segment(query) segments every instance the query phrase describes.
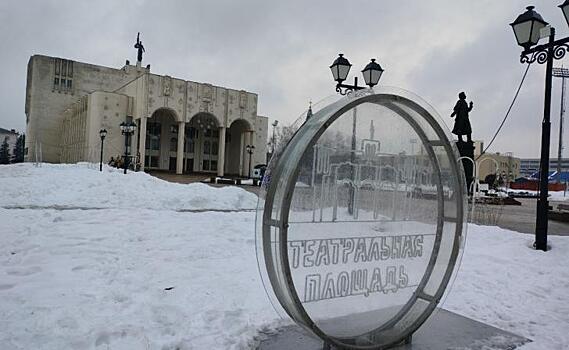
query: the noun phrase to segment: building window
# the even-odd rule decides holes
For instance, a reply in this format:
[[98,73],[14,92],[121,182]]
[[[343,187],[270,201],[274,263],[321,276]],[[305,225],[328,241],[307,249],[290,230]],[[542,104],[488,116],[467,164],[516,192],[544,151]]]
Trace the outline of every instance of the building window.
[[160,150],[161,130],[161,124],[157,122],[148,122],[147,126],[146,149],[153,150]]
[[72,83],[73,69],[73,61],[69,60],[62,59],[56,58],[54,62],[54,90],[63,91],[71,91],[73,87]]
[[193,139],[186,139],[185,146],[185,152],[188,153],[194,153],[195,143]]
[[151,148],[149,149],[159,151],[160,149],[160,137],[158,136],[151,136]]
[[197,131],[194,127],[186,126],[185,129],[185,137],[194,139],[193,138],[197,137],[197,135],[196,131]]
[[177,151],[177,138],[174,137],[170,139],[170,151],[174,151],[173,152]]

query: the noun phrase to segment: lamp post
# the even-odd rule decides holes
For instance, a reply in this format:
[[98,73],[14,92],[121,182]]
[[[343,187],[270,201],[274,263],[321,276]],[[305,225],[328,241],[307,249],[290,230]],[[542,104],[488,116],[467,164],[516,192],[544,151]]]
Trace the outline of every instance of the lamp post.
[[[518,44],[524,48],[521,53],[520,62],[530,64],[536,62],[540,64],[546,63],[545,86],[544,113],[542,124],[541,153],[540,164],[540,179],[539,186],[540,192],[537,207],[535,238],[535,249],[547,251],[548,211],[548,187],[550,138],[551,124],[550,120],[553,59],[563,59],[568,49],[569,36],[555,41],[555,28],[551,27],[534,9],[534,6],[527,6],[526,12],[517,17],[511,24]],[[541,30],[549,26],[549,41],[545,44],[537,45],[541,37]],[[566,0],[560,7],[568,24],[569,24],[569,0]]]
[[246,145],[246,150],[249,155],[249,159],[248,174],[248,178],[251,178],[251,167],[252,155],[254,151],[255,147],[254,145]]
[[[358,86],[358,81],[357,77],[354,77],[354,85],[343,84],[347,77],[351,66],[350,62],[340,53],[339,55],[330,67],[334,80],[337,82],[335,91],[342,95],[348,94],[354,91],[365,89],[366,87],[362,86]],[[378,84],[380,78],[384,70],[380,66],[375,59],[371,59],[370,63],[367,64],[362,71],[365,83],[371,88]],[[350,161],[352,165],[350,170],[352,180],[354,176],[353,167],[355,163],[356,139],[357,109],[353,107],[353,114],[352,133],[351,144]],[[348,206],[348,211],[351,215],[353,213],[354,191],[353,187],[350,187],[349,201]]]
[[272,143],[272,149],[271,156],[273,156],[275,151],[276,141],[276,128],[278,124],[278,120],[275,120],[272,124],[273,128]]
[[100,135],[101,141],[100,160],[100,170],[102,173],[103,161],[103,146],[104,140],[107,134],[107,133],[106,129],[101,129],[99,133]]
[[126,136],[125,137],[125,145],[124,164],[124,174],[128,173],[127,172],[128,165],[129,161],[129,148],[130,144],[129,140],[131,135],[135,132],[136,128],[136,124],[134,122],[130,121],[131,122],[122,122],[120,125],[121,133]]

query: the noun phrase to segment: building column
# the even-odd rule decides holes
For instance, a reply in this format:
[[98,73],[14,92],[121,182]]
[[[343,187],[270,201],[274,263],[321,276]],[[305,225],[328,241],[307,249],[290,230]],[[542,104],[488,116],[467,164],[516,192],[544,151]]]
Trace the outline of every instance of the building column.
[[239,174],[240,176],[244,176],[244,168],[245,168],[243,164],[244,159],[245,147],[245,134],[246,133],[242,132],[240,134],[240,146],[239,151],[240,149],[239,156]]
[[217,175],[220,177],[224,176],[225,156],[226,131],[226,127],[219,127],[219,134],[218,155],[218,162]]
[[185,129],[185,122],[178,122],[178,134],[177,145],[176,168],[176,174],[182,174],[183,172],[184,160],[184,151]]
[[254,157],[255,159],[255,154],[258,150],[256,149],[255,142],[254,134],[254,130],[249,130],[249,138],[248,145],[250,145],[255,146],[255,149],[253,149],[253,153],[248,156],[252,159],[251,160],[247,159],[248,160],[248,167],[250,163],[250,168],[248,172],[248,174],[252,174],[253,172],[253,167],[255,166]]
[[140,139],[138,144],[139,146],[138,152],[140,153],[140,170],[144,172],[145,164],[145,151],[146,147],[145,146],[146,140],[147,118],[142,116],[139,120]]

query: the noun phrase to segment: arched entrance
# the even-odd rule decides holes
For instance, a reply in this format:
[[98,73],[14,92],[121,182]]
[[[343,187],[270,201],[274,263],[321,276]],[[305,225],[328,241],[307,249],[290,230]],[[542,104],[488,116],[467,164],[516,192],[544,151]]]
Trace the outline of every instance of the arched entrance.
[[220,129],[216,117],[208,113],[197,113],[185,127],[185,149],[184,155],[185,159],[184,163],[185,165],[184,170],[186,173],[195,172],[201,172],[216,173],[220,164],[218,160],[219,150]]
[[226,135],[225,162],[225,173],[229,175],[244,176],[248,174],[249,155],[246,151],[246,145],[251,143],[253,139],[252,136],[253,133],[252,128],[249,122],[242,119],[238,119],[231,124]]
[[176,171],[177,142],[178,126],[176,113],[168,108],[158,108],[146,122],[145,148],[144,157],[144,161],[145,169],[158,170],[163,170]]

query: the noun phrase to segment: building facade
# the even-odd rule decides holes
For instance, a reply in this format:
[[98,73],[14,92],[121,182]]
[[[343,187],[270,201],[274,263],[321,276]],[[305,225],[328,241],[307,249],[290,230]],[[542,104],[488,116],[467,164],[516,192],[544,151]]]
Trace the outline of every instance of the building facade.
[[487,175],[491,175],[492,174],[500,176],[507,182],[511,182],[520,177],[520,159],[513,156],[512,152],[508,152],[503,154],[499,153],[485,153],[477,158],[476,162],[478,171],[479,179],[483,181]]
[[[525,158],[521,160],[521,175],[525,177],[530,177],[535,174],[539,172],[540,166],[540,158]],[[550,158],[549,163],[549,169],[550,173],[552,172],[557,171],[559,162],[557,158]],[[569,171],[569,158],[561,158],[561,171],[564,172]]]
[[[29,59],[28,68],[25,109],[27,130],[25,150],[26,160],[34,161],[39,148],[43,162],[62,163],[83,161],[98,162],[101,148],[100,129],[107,129],[107,135],[103,144],[104,161],[125,154],[125,139],[119,128],[120,122],[131,121],[136,122],[137,130],[130,143],[131,154],[139,160],[141,168],[171,171],[178,174],[195,172],[247,176],[250,166],[265,162],[268,125],[268,118],[257,115],[258,94],[151,73],[150,66],[142,67],[140,60],[135,66],[128,63],[120,69],[105,67],[54,57],[35,55]],[[247,144],[255,147],[250,161],[247,151]]]
[[0,143],[6,140],[7,142],[10,155],[12,155],[16,146],[17,141],[20,134],[14,129],[10,129],[10,130],[2,128],[0,128]]

